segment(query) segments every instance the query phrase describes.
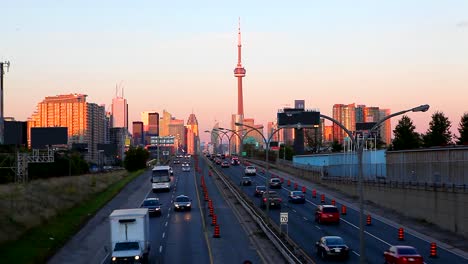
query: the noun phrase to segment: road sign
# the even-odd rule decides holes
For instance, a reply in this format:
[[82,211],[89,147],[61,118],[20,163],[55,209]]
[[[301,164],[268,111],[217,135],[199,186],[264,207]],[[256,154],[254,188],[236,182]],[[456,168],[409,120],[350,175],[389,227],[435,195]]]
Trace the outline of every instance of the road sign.
[[244,157],[248,154],[244,151],[241,153],[243,157]]
[[169,151],[163,151],[163,155],[165,156],[169,155]]
[[281,212],[280,215],[280,223],[283,224],[287,224],[288,222],[288,212]]

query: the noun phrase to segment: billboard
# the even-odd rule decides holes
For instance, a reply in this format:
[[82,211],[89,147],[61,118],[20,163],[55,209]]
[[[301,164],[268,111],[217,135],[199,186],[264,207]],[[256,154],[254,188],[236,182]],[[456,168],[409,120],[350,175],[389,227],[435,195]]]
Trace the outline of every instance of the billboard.
[[4,124],[4,144],[7,145],[27,145],[27,122],[15,121],[5,121]]
[[52,145],[63,145],[68,144],[68,127],[32,127],[31,130],[31,147],[34,149],[43,149],[47,147],[45,146]]
[[291,108],[287,108],[280,110],[277,114],[277,119],[278,127],[285,127],[308,128],[312,128],[316,126],[320,125],[320,112],[316,111],[308,111],[303,109]]

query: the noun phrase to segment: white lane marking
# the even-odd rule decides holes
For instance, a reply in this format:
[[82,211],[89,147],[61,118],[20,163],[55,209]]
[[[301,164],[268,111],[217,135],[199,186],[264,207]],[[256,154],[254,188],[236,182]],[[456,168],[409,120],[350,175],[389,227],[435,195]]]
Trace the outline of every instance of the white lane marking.
[[309,220],[305,217],[302,218],[306,221]]
[[170,213],[168,213],[167,217],[169,218],[170,217]]
[[352,253],[353,253],[358,256],[360,256],[360,254],[359,254],[353,250]]
[[166,220],[165,225],[166,228],[168,224],[168,223]]
[[165,232],[163,232],[162,237],[163,238],[165,238]]
[[111,253],[107,253],[103,260],[102,260],[100,264],[104,264],[109,256],[110,254]]
[[159,252],[161,253],[163,248],[162,245],[159,247]]
[[316,228],[320,230],[322,229],[319,227],[320,226],[315,225]]
[[297,213],[297,211],[295,209],[291,210],[295,213]]

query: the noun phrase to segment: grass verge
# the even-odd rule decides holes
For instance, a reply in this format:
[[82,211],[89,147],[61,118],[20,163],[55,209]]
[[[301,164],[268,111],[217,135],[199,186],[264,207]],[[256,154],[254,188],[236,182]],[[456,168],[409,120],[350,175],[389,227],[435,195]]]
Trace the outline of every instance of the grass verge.
[[89,200],[85,201],[79,205],[65,211],[41,225],[33,228],[20,237],[18,240],[4,243],[0,248],[0,255],[3,263],[23,263],[27,264],[34,263],[45,263],[48,257],[52,256],[55,252],[65,244],[68,239],[72,236],[101,208],[114,197],[131,181],[143,173],[143,170],[132,173],[111,185],[105,190],[92,196]]

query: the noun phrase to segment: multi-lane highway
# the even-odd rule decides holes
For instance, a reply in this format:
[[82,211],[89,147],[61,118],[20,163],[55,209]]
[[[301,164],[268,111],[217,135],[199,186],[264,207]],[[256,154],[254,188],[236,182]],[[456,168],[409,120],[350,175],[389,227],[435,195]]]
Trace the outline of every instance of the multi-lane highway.
[[[358,263],[360,254],[359,249],[359,212],[349,207],[346,215],[341,215],[341,219],[340,224],[321,225],[315,222],[314,213],[317,206],[320,202],[320,194],[325,193],[325,204],[332,204],[328,194],[324,192],[317,193],[317,198],[312,198],[311,190],[317,187],[312,184],[302,182],[301,187],[305,185],[307,188],[306,197],[307,199],[305,204],[292,204],[287,202],[288,192],[294,189],[294,183],[289,188],[286,183],[289,178],[293,183],[298,180],[291,175],[281,174],[285,181],[281,189],[276,189],[281,196],[283,203],[281,209],[270,209],[269,216],[278,226],[280,222],[279,216],[281,212],[289,212],[288,228],[289,236],[307,252],[312,257],[319,263],[323,263],[327,262],[316,257],[315,242],[322,236],[333,235],[341,236],[351,248],[350,259],[345,263]],[[383,252],[391,246],[400,244],[414,246],[424,258],[426,263],[467,263],[468,260],[452,252],[438,248],[438,258],[429,258],[430,245],[429,241],[416,234],[413,235],[406,233],[403,241],[398,240],[398,226],[393,225],[383,217],[379,216],[382,221],[372,219],[371,225],[365,227],[366,252],[368,263],[383,263]],[[266,180],[266,176],[260,169],[256,176],[251,176],[252,182],[252,186],[243,186],[239,187],[257,204],[260,205],[260,199],[254,196],[255,185],[265,185]],[[235,183],[239,184],[240,180],[244,175],[244,165],[224,168],[219,167],[219,170],[226,175]],[[339,209],[342,204],[341,201],[337,199],[336,204]]]
[[[241,263],[246,259],[252,260],[256,263],[260,262],[260,257],[236,218],[231,216],[232,212],[224,205],[222,197],[211,188],[213,202],[220,208],[218,213],[224,226],[230,229],[218,240],[212,237],[205,210],[203,202],[199,197],[200,193],[197,186],[197,176],[193,166],[193,161],[189,160],[192,164],[191,172],[182,172],[180,165],[174,165],[173,188],[168,192],[152,193],[151,188],[149,170],[130,184],[93,218],[54,256],[47,263],[110,263],[109,245],[110,238],[108,217],[112,210],[118,209],[139,207],[144,199],[148,197],[158,197],[162,205],[162,216],[150,217],[150,238],[151,248],[149,256],[149,263]],[[173,201],[180,193],[189,196],[192,200],[192,210],[179,212],[173,211]],[[229,248],[218,246],[224,242],[225,246],[229,241]]]

